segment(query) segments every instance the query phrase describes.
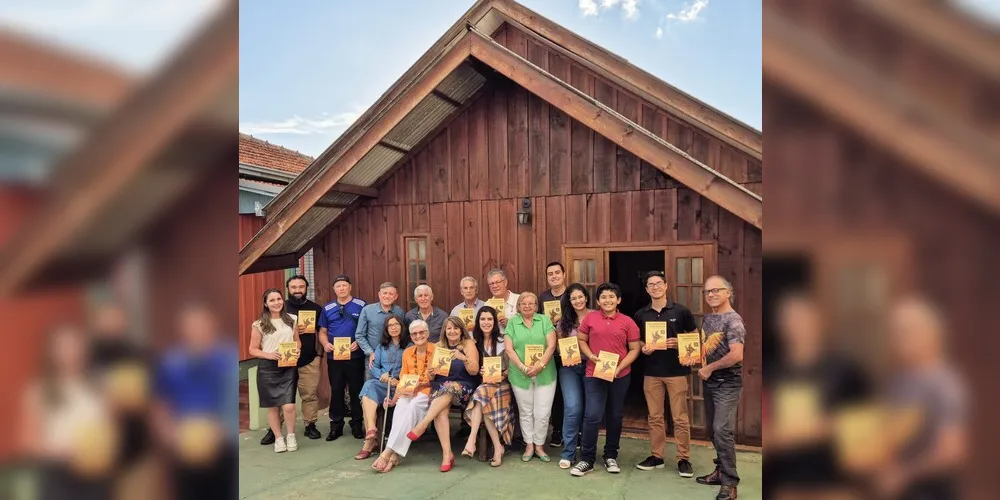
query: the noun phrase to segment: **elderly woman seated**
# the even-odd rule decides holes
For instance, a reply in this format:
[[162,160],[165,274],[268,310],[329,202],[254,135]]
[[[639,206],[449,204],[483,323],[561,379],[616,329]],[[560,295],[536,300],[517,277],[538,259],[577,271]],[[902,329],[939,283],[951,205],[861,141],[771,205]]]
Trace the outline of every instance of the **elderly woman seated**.
[[415,425],[422,420],[427,413],[430,402],[430,376],[432,368],[431,363],[435,346],[428,342],[429,328],[426,322],[418,319],[411,322],[409,328],[412,346],[404,350],[402,356],[402,368],[399,373],[401,381],[405,375],[418,375],[416,386],[409,392],[401,393],[405,390],[401,386],[385,404],[389,406],[395,406],[391,429],[385,448],[371,466],[378,472],[389,472],[399,461],[401,457],[405,457],[412,441],[408,435]]
[[390,315],[385,322],[380,343],[374,352],[375,356],[370,372],[372,379],[367,380],[362,388],[360,395],[366,432],[364,443],[361,449],[354,458],[358,460],[368,459],[378,445],[377,428],[377,413],[379,405],[387,399],[389,387],[396,388],[402,367],[402,360],[404,349],[410,345],[410,335],[405,331],[403,319],[396,315]]

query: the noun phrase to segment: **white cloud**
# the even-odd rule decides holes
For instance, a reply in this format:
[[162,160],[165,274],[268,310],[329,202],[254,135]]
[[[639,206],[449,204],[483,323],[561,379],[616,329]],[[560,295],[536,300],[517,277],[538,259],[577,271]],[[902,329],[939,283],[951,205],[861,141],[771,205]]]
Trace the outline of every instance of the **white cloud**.
[[134,69],[147,70],[156,66],[198,26],[223,5],[223,0],[153,0],[137,2],[132,0],[6,0],[0,12],[0,24],[70,48],[102,57]]
[[[632,20],[637,19],[639,14],[638,7],[639,0],[600,0],[600,9],[605,10],[613,9],[619,6],[624,14],[625,18]],[[597,0],[579,0],[578,5],[584,16],[597,16],[599,12]]]
[[660,39],[663,35],[663,31],[662,27],[658,27],[655,34],[656,38]]
[[685,4],[683,8],[676,13],[669,13],[666,17],[669,19],[684,22],[689,22],[697,20],[700,14],[709,4],[709,0],[694,0],[693,2]]
[[269,134],[274,135],[304,135],[327,134],[343,129],[349,126],[360,116],[361,112],[346,112],[333,115],[325,113],[316,119],[304,118],[295,114],[290,118],[275,121],[241,122],[239,126],[240,132],[255,135]]

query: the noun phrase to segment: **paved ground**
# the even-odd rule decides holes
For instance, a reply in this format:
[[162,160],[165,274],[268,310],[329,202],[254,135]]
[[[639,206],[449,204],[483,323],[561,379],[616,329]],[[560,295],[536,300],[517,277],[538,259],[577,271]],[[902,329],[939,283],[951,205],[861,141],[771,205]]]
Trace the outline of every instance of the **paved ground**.
[[[455,467],[448,473],[439,473],[441,454],[437,440],[425,439],[413,445],[407,458],[389,474],[380,474],[369,469],[372,460],[356,461],[352,458],[362,442],[347,435],[331,443],[306,438],[298,430],[299,450],[292,453],[275,454],[272,447],[258,444],[265,431],[243,432],[240,442],[240,497],[250,499],[327,499],[332,497],[370,499],[555,499],[578,498],[609,499],[713,499],[718,488],[699,485],[693,480],[679,477],[669,461],[666,468],[650,472],[639,471],[633,466],[648,455],[648,441],[623,438],[619,459],[623,471],[616,475],[607,473],[602,467],[582,478],[572,477],[568,471],[559,469],[555,460],[546,464],[536,459],[528,463],[521,463],[517,452],[508,452],[501,467],[492,469],[488,463],[465,459],[459,455],[464,440],[452,439],[457,458]],[[740,453],[737,464],[742,478],[738,497],[749,500],[761,498],[761,456],[756,453]],[[691,458],[697,476],[710,470],[715,452],[709,447],[693,446]],[[328,426],[321,420],[319,427],[325,438]],[[553,449],[546,449],[555,459],[559,455]],[[668,443],[667,454],[673,454],[673,445]],[[604,443],[600,437],[598,452]]]

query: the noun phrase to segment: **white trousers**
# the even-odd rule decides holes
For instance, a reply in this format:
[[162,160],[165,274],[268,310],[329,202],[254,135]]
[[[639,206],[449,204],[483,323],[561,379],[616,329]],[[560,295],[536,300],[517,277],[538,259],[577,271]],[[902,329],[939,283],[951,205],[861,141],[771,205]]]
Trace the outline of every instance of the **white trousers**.
[[556,382],[539,386],[533,380],[527,390],[511,385],[515,397],[519,413],[520,425],[523,438],[526,443],[533,443],[537,445],[544,445],[548,429],[552,406],[556,391]]
[[400,397],[396,404],[392,421],[392,427],[385,445],[401,456],[405,457],[412,441],[406,436],[426,415],[429,408],[430,400],[426,394],[420,393],[413,397]]

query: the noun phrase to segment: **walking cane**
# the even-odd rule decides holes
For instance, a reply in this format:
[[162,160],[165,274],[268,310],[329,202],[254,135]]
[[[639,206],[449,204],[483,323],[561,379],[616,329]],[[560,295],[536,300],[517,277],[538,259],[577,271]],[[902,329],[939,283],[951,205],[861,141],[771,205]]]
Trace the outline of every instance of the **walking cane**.
[[386,433],[388,412],[388,400],[391,399],[392,385],[390,376],[390,383],[387,384],[387,397],[384,405],[383,426],[382,424],[381,434],[380,451],[384,451],[385,433]]

